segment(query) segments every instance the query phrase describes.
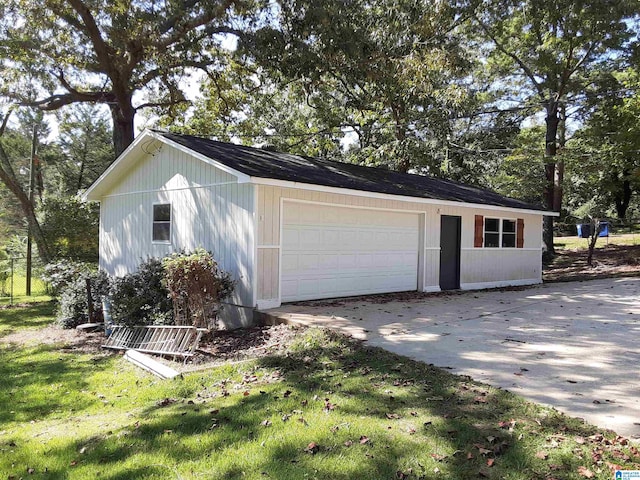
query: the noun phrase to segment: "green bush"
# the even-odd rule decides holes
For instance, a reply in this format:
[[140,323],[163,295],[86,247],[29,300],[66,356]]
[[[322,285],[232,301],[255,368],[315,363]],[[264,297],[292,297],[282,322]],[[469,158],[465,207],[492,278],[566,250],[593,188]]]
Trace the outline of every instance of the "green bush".
[[162,262],[165,274],[165,281],[174,309],[174,317],[177,324],[190,325],[207,328],[217,328],[217,316],[222,307],[222,300],[230,295],[235,287],[235,283],[231,278],[230,274],[219,269],[211,253],[202,249],[198,249],[192,253],[176,253],[164,258]]
[[93,272],[97,272],[95,264],[81,262],[65,261],[60,261],[47,264],[44,268],[44,272],[41,278],[50,288],[52,295],[59,296],[67,286],[76,280],[81,277],[85,278]]
[[75,328],[76,326],[89,321],[88,312],[88,303],[86,281],[88,279],[91,286],[91,296],[96,316],[93,320],[101,319],[101,297],[109,294],[111,280],[108,275],[103,271],[96,272],[82,272],[76,277],[61,288],[61,292],[57,317],[57,322],[64,328]]
[[112,319],[115,324],[125,325],[173,324],[173,310],[168,291],[163,283],[164,272],[161,259],[149,258],[139,266],[137,271],[120,278],[113,279],[110,294]]

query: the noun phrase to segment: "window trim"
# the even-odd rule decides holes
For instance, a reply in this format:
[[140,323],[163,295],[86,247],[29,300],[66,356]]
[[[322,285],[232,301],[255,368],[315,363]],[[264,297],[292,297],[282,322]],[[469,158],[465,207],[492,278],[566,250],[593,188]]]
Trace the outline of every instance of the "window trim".
[[[482,248],[489,249],[516,249],[518,244],[518,231],[517,233],[518,225],[517,218],[505,217],[491,217],[483,216],[483,224],[482,237],[483,243]],[[494,247],[490,247],[486,246],[486,219],[494,220],[498,220],[498,232],[493,231],[487,232],[492,234],[498,233],[498,246]],[[506,232],[509,234],[513,234],[514,238],[514,245],[511,247],[503,246],[503,234],[505,233],[503,230],[503,223],[505,220],[513,222],[515,228],[514,232]]]
[[[151,238],[152,244],[171,245],[172,243],[173,225],[173,206],[171,202],[152,202],[152,211],[151,234]],[[169,224],[169,240],[158,240],[154,239],[154,227],[156,223]],[[155,205],[168,205],[170,210],[169,221],[155,221]]]

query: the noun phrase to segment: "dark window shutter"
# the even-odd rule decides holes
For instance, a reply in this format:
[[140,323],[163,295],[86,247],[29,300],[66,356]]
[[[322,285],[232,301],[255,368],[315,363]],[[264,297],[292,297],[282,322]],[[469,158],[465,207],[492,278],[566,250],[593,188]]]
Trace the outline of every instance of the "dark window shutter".
[[516,247],[519,248],[523,248],[524,244],[524,220],[522,219],[517,219],[517,224],[516,243]]
[[474,248],[478,248],[483,246],[483,215],[475,215],[475,219],[474,242]]

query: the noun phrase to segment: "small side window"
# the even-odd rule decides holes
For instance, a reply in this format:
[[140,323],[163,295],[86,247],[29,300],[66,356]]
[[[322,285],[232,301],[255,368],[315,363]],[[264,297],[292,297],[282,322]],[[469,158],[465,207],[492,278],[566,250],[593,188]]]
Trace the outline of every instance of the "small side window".
[[153,234],[152,241],[157,242],[170,243],[171,239],[171,204],[155,204],[153,207]]
[[496,248],[500,246],[500,223],[499,219],[489,218],[485,218],[484,231],[484,246],[488,248]]
[[502,222],[502,247],[509,248],[516,248],[516,223],[514,220],[510,220],[504,219]]

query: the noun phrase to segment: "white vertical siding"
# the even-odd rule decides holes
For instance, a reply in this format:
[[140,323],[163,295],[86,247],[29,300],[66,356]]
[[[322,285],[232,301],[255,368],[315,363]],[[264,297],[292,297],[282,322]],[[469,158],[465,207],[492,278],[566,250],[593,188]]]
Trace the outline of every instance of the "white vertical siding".
[[[255,262],[254,213],[254,186],[250,184],[238,184],[233,176],[171,147],[165,146],[160,152],[139,162],[129,175],[101,200],[100,267],[110,274],[120,276],[136,270],[141,261],[150,257],[162,257],[179,250],[191,251],[199,247],[211,251],[222,269],[229,271],[237,282],[236,292],[229,302],[245,308],[225,307],[225,319],[228,326],[236,326],[250,323],[253,304],[252,282]],[[152,241],[153,203],[172,203],[171,244],[157,243]]]

